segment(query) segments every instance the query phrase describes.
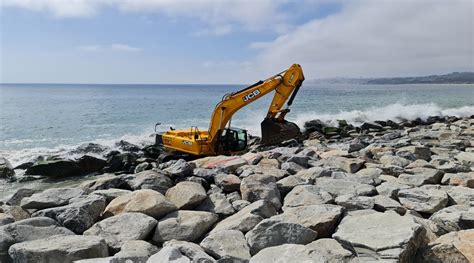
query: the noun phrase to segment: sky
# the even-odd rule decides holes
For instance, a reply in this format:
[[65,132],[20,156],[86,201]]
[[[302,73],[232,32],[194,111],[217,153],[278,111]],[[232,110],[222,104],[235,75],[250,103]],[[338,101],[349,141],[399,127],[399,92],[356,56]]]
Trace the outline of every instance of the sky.
[[219,84],[253,83],[282,71],[294,63],[301,64],[307,79],[342,77],[382,77],[442,74],[457,71],[474,71],[474,0],[223,0],[0,0],[0,83],[116,83]]

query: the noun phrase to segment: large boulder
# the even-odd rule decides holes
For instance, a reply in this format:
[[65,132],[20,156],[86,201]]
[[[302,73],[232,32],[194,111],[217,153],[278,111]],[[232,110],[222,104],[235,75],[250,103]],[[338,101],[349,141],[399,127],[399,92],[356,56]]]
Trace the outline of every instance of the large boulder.
[[325,191],[330,193],[331,195],[336,196],[349,194],[356,195],[360,195],[367,196],[372,195],[376,193],[375,187],[371,185],[358,183],[353,181],[339,179],[327,178],[319,178],[315,180],[315,185],[319,187],[321,191]]
[[36,218],[26,219],[4,226],[0,227],[0,259],[6,255],[10,246],[16,243],[46,238],[55,235],[75,235],[72,231],[60,226],[57,222],[50,218],[42,217],[38,217]]
[[130,189],[130,188],[126,183],[124,179],[124,176],[119,176],[112,174],[104,174],[106,175],[101,175],[96,179],[86,181],[81,184],[80,187],[84,189],[89,191],[102,190],[113,188],[126,189]]
[[77,163],[72,160],[62,159],[58,159],[60,160],[39,161],[34,164],[25,171],[25,175],[41,175],[51,177],[59,177],[72,176],[77,175],[82,173],[81,168],[77,164]]
[[147,263],[191,263],[191,259],[185,256],[179,249],[174,247],[169,246],[163,248],[158,252],[150,257],[147,261]]
[[113,188],[109,188],[111,189],[97,190],[92,192],[91,195],[98,195],[103,197],[106,199],[106,203],[108,204],[114,199],[120,196],[127,194],[131,192],[130,190],[121,189]]
[[72,262],[78,260],[90,258],[105,257],[109,256],[107,245],[103,238],[95,236],[65,235],[57,235],[48,238],[24,242],[16,244],[10,247],[9,254],[14,262],[23,263],[33,262],[38,263],[53,263]]
[[235,210],[232,205],[223,193],[219,193],[218,192],[214,193],[210,193],[206,199],[196,208],[196,210],[203,211],[205,211],[217,214],[223,216],[227,216],[231,215],[235,213]]
[[85,173],[92,173],[100,171],[101,169],[105,167],[107,163],[106,160],[98,158],[89,155],[85,155],[76,160],[76,162],[81,171]]
[[37,192],[38,191],[33,189],[27,188],[21,188],[17,190],[16,191],[6,202],[9,205],[17,205],[17,206],[21,204],[21,200],[26,197],[29,197]]
[[15,221],[19,221],[25,219],[30,218],[30,213],[24,209],[19,206],[14,206],[16,205],[11,206],[7,205],[3,205],[1,206],[0,207],[0,212],[2,212],[7,215],[12,217]]
[[455,159],[466,165],[468,165],[472,167],[474,164],[474,152],[461,152],[455,156]]
[[462,186],[472,188],[474,188],[474,172],[469,172],[465,173],[446,173],[443,177],[441,182],[442,184],[458,186]]
[[349,173],[354,173],[360,170],[363,166],[365,162],[364,160],[357,158],[349,158],[337,156],[332,156],[323,160],[323,163],[325,167],[332,167],[341,169]]
[[60,206],[67,205],[70,199],[78,197],[85,194],[84,190],[77,188],[51,188],[53,189],[48,189],[42,192],[31,195],[33,196],[23,198],[21,202],[21,206],[25,209],[42,209]]
[[155,227],[157,223],[156,219],[141,213],[124,213],[103,220],[93,225],[91,228],[84,232],[84,235],[94,235],[103,237],[108,245],[112,250],[117,251],[124,245],[126,241],[135,240],[143,240],[149,236],[151,232]]
[[258,224],[250,231],[245,236],[250,248],[250,253],[254,255],[264,248],[290,243],[293,244],[307,244],[315,240],[318,233],[304,226],[299,224],[286,222],[281,220],[270,219],[269,219],[265,219]]
[[239,156],[225,156],[221,155],[219,156],[214,156],[202,158],[192,161],[193,165],[198,168],[203,168],[207,169],[220,168],[225,170],[229,172],[233,172],[238,168],[241,166],[248,164],[248,161],[243,158]]
[[[211,263],[215,263],[216,261],[215,259],[210,256],[205,252],[203,248],[196,244],[191,242],[175,240],[170,240],[172,241],[168,241],[163,244],[163,249],[171,247],[178,250],[183,255],[187,258],[189,258],[190,262]],[[171,262],[175,262],[173,261],[171,260]],[[152,261],[153,263],[156,261]]]
[[398,199],[398,192],[403,189],[408,189],[413,187],[405,184],[398,183],[397,181],[391,181],[389,182],[385,182],[376,187],[377,192],[381,195],[387,196],[387,197],[396,199],[397,197]]
[[132,240],[130,241],[126,241],[119,252],[113,256],[109,263],[126,263],[130,262],[139,263],[145,263],[149,257],[158,252],[159,248],[145,241],[139,240]]
[[345,217],[339,225],[336,232],[332,237],[342,243],[351,246],[359,256],[367,261],[394,260],[401,262],[411,262],[422,240],[422,227],[418,224],[410,217],[401,216],[392,212],[384,213],[371,213],[363,215]]
[[238,230],[245,233],[253,228],[261,221],[265,218],[271,217],[277,213],[273,205],[271,205],[268,201],[260,200],[248,205],[235,214],[226,218],[218,223],[214,228],[212,232],[223,230]]
[[404,146],[406,147],[399,148],[396,154],[400,156],[402,156],[406,154],[406,153],[411,154],[417,159],[422,159],[428,161],[432,160],[431,159],[431,152],[429,147],[425,146]]
[[166,192],[166,198],[176,205],[180,209],[190,209],[195,207],[201,203],[207,197],[206,192],[204,188],[201,184],[193,182],[188,181],[184,181],[177,184],[171,188]]
[[449,197],[449,203],[455,205],[455,204],[462,205],[474,206],[474,188],[469,188],[461,186],[457,186],[453,187],[448,187],[446,191]]
[[180,159],[169,167],[164,170],[165,171],[169,174],[171,178],[180,178],[190,176],[193,174],[193,168],[189,163],[182,159]]
[[105,198],[97,195],[91,195],[72,199],[69,205],[45,209],[36,212],[31,216],[38,217],[36,216],[49,217],[57,221],[64,226],[77,234],[81,234],[95,223],[99,218],[106,205],[106,201]]
[[401,204],[408,209],[423,213],[432,214],[440,210],[446,206],[448,202],[448,197],[445,191],[438,190],[433,188],[429,188],[422,186],[424,187],[405,189],[398,191],[398,198]]
[[140,190],[134,191],[116,198],[109,203],[105,209],[104,214],[106,217],[120,214],[130,212],[136,212],[145,214],[158,219],[173,211],[177,210],[176,206],[165,198],[162,194],[156,191],[144,189],[145,190]]
[[452,232],[442,236],[432,242],[421,250],[417,259],[420,262],[452,262],[465,263],[474,262],[474,230],[472,229],[470,230],[464,230],[456,232]]
[[174,186],[174,182],[166,175],[162,173],[152,170],[147,170],[125,177],[126,182],[130,187],[130,188],[134,190],[145,189],[149,189],[157,191],[163,194],[165,194],[168,189]]
[[300,224],[313,230],[317,232],[319,237],[329,237],[333,234],[336,227],[342,217],[344,209],[340,206],[329,204],[319,204],[315,205],[311,205],[286,208],[282,214],[271,217],[271,219],[278,219],[287,222]]
[[384,155],[379,158],[380,163],[386,166],[390,166],[405,167],[409,165],[411,161],[405,158],[399,156],[389,155]]
[[295,207],[315,205],[331,203],[335,200],[334,199],[331,194],[322,190],[318,186],[312,185],[300,185],[293,188],[286,196],[284,200],[283,210],[287,210],[288,208]]
[[405,171],[408,173],[401,174],[398,178],[398,182],[414,186],[421,186],[425,184],[438,184],[440,183],[444,173],[440,170],[428,168],[419,167],[411,169]]
[[260,174],[255,174],[247,177],[243,179],[241,183],[240,188],[242,195],[242,199],[247,201],[252,202],[260,200],[266,200],[269,202],[278,210],[281,208],[280,194],[274,177],[272,176]]
[[216,175],[215,174],[214,180],[216,185],[220,187],[225,192],[229,192],[238,191],[240,188],[241,181],[239,177],[233,174],[228,174],[220,173]]
[[153,240],[158,243],[162,243],[173,239],[185,241],[194,241],[198,239],[209,230],[209,228],[217,222],[218,216],[215,214],[207,212],[199,211],[180,210],[169,214],[158,222],[155,233],[153,237]]
[[0,226],[6,225],[14,222],[16,220],[13,217],[4,213],[0,212]]
[[344,248],[340,243],[333,239],[327,238],[323,238],[317,240],[310,243],[305,246],[309,254],[315,261],[317,260],[321,262],[350,262],[355,261],[353,262],[358,262],[357,257],[354,261],[355,256],[352,252]]
[[267,247],[261,250],[249,260],[250,263],[265,263],[301,262],[325,262],[314,258],[310,256],[306,246],[299,244],[281,244],[283,245]]
[[431,215],[430,220],[435,223],[443,234],[454,231],[458,231],[460,230],[474,228],[474,207],[463,205],[453,205],[440,210],[435,213]]
[[368,209],[372,209],[374,207],[374,203],[375,203],[374,197],[364,196],[357,196],[350,194],[346,194],[348,195],[342,195],[338,196],[335,200],[335,203],[343,207],[349,211],[354,210]]
[[13,167],[10,162],[6,159],[2,157],[0,157],[0,179],[5,178],[10,178],[14,176],[15,174]]
[[243,233],[237,230],[224,230],[209,234],[208,236],[201,241],[200,246],[208,253],[214,257],[218,259],[222,259],[238,261],[246,261],[250,259],[250,251],[247,242]]

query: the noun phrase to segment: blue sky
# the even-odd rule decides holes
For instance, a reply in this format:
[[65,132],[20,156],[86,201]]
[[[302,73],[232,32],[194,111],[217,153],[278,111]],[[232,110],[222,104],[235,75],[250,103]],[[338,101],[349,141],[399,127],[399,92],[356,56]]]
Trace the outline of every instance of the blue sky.
[[278,72],[294,62],[302,64],[307,78],[389,76],[401,76],[474,70],[473,40],[474,2],[470,0],[442,1],[438,0],[405,1],[371,0],[326,0],[276,1],[222,0],[26,0],[1,0],[1,54],[0,82],[106,83],[250,83]]

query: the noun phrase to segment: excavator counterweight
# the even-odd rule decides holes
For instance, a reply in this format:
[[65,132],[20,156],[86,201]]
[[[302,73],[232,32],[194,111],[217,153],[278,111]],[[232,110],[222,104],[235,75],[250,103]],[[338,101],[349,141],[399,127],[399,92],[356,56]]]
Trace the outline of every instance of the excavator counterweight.
[[274,96],[264,120],[261,124],[262,133],[261,144],[266,145],[278,144],[283,141],[298,137],[301,133],[299,127],[294,123],[285,120],[285,116],[289,111],[295,97],[304,80],[303,72],[300,65],[294,64],[286,70],[278,74],[239,91],[227,94],[223,97],[222,101],[217,104],[212,114],[209,129],[204,131],[199,130],[197,127],[193,126],[189,129],[183,130],[171,130],[157,135],[156,141],[163,145],[165,149],[195,156],[205,156],[221,154],[234,154],[240,152],[245,151],[247,147],[247,131],[241,129],[230,127],[231,119],[234,114],[239,110],[269,93],[274,91]]

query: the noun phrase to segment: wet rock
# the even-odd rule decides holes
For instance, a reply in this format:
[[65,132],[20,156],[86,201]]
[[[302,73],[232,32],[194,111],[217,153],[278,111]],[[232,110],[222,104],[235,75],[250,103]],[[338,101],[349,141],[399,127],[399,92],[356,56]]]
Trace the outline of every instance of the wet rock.
[[314,205],[302,206],[290,208],[286,208],[282,214],[271,217],[271,219],[275,219],[280,220],[287,222],[300,224],[313,230],[317,232],[319,237],[330,237],[334,231],[339,221],[342,217],[342,214],[344,210],[341,206],[329,204],[322,204],[320,205]]
[[267,201],[263,200],[259,200],[245,207],[234,215],[228,217],[217,224],[212,231],[213,232],[223,230],[238,230],[245,233],[253,228],[261,221],[265,218],[271,217],[276,214],[276,211],[273,205],[272,205]]
[[421,213],[425,213],[432,214],[440,210],[446,206],[448,202],[448,198],[447,193],[443,191],[430,188],[422,187],[417,188],[405,189],[398,191],[398,198],[401,204],[408,209],[414,210]]
[[383,126],[377,123],[373,122],[364,122],[360,127],[361,129],[366,130],[372,130],[379,131],[383,130]]
[[91,153],[99,154],[103,153],[108,150],[108,147],[99,144],[93,143],[86,143],[88,144],[83,144],[79,146],[70,153],[76,154],[80,154]]
[[474,188],[474,172],[471,172],[467,173],[446,173],[443,177],[441,181],[441,183],[446,185],[463,186],[471,188]]
[[207,212],[186,210],[180,210],[169,214],[158,222],[155,233],[153,237],[153,240],[158,243],[162,243],[173,239],[185,241],[195,241],[208,231],[209,228],[217,222],[218,216],[215,214]]
[[214,179],[216,185],[223,189],[224,192],[230,192],[237,191],[240,189],[240,185],[241,181],[239,177],[235,175],[231,174],[226,174],[220,173],[215,176]]
[[17,243],[34,240],[46,238],[55,235],[74,235],[73,232],[63,227],[60,227],[58,223],[52,219],[44,217],[38,217],[36,218],[26,219],[0,227],[0,257],[7,255],[9,247],[14,244]]
[[264,219],[245,235],[250,248],[250,253],[254,255],[264,248],[286,244],[307,244],[315,240],[318,233],[300,224],[290,223],[279,220],[269,219]]
[[37,162],[32,166],[25,171],[25,175],[41,175],[51,177],[61,177],[72,176],[77,175],[82,173],[82,171],[75,161],[69,160],[50,160],[48,161],[41,161]]
[[81,234],[95,223],[99,218],[106,205],[105,198],[97,195],[90,195],[83,198],[78,198],[79,200],[70,202],[69,205],[58,207],[49,208],[33,213],[33,217],[48,217],[57,221],[65,227],[78,234]]
[[76,160],[77,165],[78,165],[82,172],[86,173],[90,173],[97,172],[104,168],[107,164],[106,160],[100,159],[92,156],[86,155],[83,156]]
[[153,168],[153,165],[152,164],[147,162],[145,162],[138,164],[135,168],[134,173],[136,174],[144,171],[149,170]]
[[68,204],[70,199],[81,196],[86,194],[83,190],[76,188],[54,188],[52,189],[47,189],[42,192],[31,195],[33,196],[23,198],[21,202],[21,206],[25,209],[42,209],[60,206]]
[[10,247],[9,254],[14,262],[33,262],[38,263],[61,262],[71,262],[76,260],[108,256],[108,251],[107,246],[103,238],[94,236],[66,235],[59,235],[43,239],[25,242],[16,244]]
[[385,213],[375,213],[358,216],[351,216],[345,217],[339,225],[336,232],[332,237],[343,244],[347,244],[351,246],[362,260],[370,261],[387,260],[396,260],[400,262],[411,262],[421,242],[421,238],[422,227],[411,218],[402,216],[392,212]]
[[162,173],[152,170],[146,170],[130,176],[125,177],[125,182],[129,185],[131,189],[135,190],[144,189],[149,189],[157,191],[163,194],[165,194],[168,189],[174,186],[174,182],[166,175]]
[[245,237],[242,232],[235,230],[225,230],[212,233],[202,240],[200,246],[208,253],[214,257],[218,259],[224,259],[238,261],[247,261],[251,259],[250,250],[247,243]]
[[277,186],[274,177],[266,175],[260,174],[255,174],[247,177],[243,179],[240,186],[240,190],[242,195],[242,199],[247,201],[252,202],[260,200],[266,200],[270,202],[277,210],[281,208],[280,194]]
[[36,190],[27,188],[19,188],[6,202],[7,204],[12,205],[19,205],[21,204],[21,200],[26,197],[29,197],[35,193],[39,191]]
[[162,194],[158,192],[153,190],[144,189],[135,191],[129,193],[118,197],[111,201],[107,206],[103,214],[107,217],[129,212],[136,212],[145,214],[150,216],[156,219],[158,219],[173,211],[177,210],[176,206],[165,198]]
[[3,178],[8,178],[6,179],[13,177],[15,174],[13,167],[9,161],[6,158],[0,157],[0,179]]
[[80,188],[85,189],[89,191],[102,190],[113,188],[125,189],[129,189],[130,187],[125,183],[124,176],[119,176],[111,174],[104,174],[106,175],[102,175],[96,179],[83,182],[80,186]]
[[190,176],[193,174],[193,168],[189,163],[182,159],[181,159],[169,167],[164,170],[165,171],[169,174],[171,178],[180,178]]
[[207,198],[206,192],[202,185],[194,182],[181,182],[170,188],[166,193],[166,198],[173,203],[180,209],[190,209],[198,205]]
[[139,146],[136,145],[126,141],[122,140],[121,140],[115,144],[120,150],[128,152],[139,152],[141,150]]
[[293,188],[286,196],[284,200],[283,210],[285,211],[289,208],[294,207],[306,206],[323,204],[332,203],[334,199],[331,194],[322,190],[317,186],[311,185],[300,185]]
[[139,240],[133,240],[129,241],[126,241],[119,252],[113,256],[110,263],[125,263],[129,262],[140,263],[145,263],[149,257],[158,252],[159,248],[145,241]]
[[117,251],[123,246],[126,241],[135,240],[143,240],[149,236],[151,232],[156,226],[157,222],[154,218],[141,213],[124,213],[103,220],[93,225],[91,228],[84,232],[84,235],[94,235],[103,237],[108,245],[112,250]]
[[231,215],[235,213],[235,211],[232,205],[223,193],[213,193],[209,194],[207,198],[196,208],[196,210],[201,211],[205,211],[217,214],[221,216],[227,216]]
[[418,261],[423,262],[456,262],[463,263],[474,262],[474,230],[462,230],[464,231],[452,232],[447,234],[440,237],[436,240],[432,242],[426,247],[421,250],[419,256]]
[[180,251],[185,257],[189,258],[191,262],[214,263],[216,262],[216,260],[210,256],[198,245],[194,243],[183,241],[176,240],[172,240],[164,243],[163,246],[164,248],[171,247],[176,249]]
[[440,210],[432,215],[429,219],[436,224],[443,234],[450,232],[455,231],[466,229],[474,228],[474,207],[472,207],[461,205],[454,205]]
[[114,188],[110,188],[110,189],[101,190],[97,190],[92,192],[91,195],[98,195],[104,197],[106,200],[106,204],[110,203],[112,200],[120,196],[127,194],[131,192],[130,190],[118,189]]

